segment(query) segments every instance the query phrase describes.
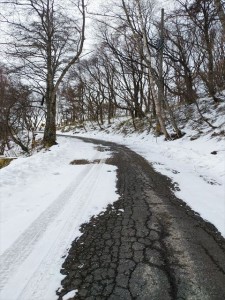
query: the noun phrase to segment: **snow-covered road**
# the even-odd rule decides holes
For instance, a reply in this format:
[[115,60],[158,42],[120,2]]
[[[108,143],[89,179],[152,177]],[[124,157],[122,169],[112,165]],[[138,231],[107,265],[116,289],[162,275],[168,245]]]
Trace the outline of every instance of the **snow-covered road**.
[[[104,163],[110,155],[109,151],[100,152],[93,145],[69,138],[59,138],[59,146],[55,146],[47,153],[38,153],[31,158],[19,159],[6,168],[0,171],[1,205],[1,226],[0,247],[1,251],[0,262],[0,299],[9,300],[17,299],[26,300],[43,299],[50,300],[56,298],[55,291],[60,284],[62,277],[59,272],[66,255],[72,241],[80,235],[79,228],[82,223],[88,221],[90,217],[102,211],[107,205],[118,199],[115,192],[116,174],[116,168]],[[75,159],[100,160],[99,164],[75,165],[68,164]]]

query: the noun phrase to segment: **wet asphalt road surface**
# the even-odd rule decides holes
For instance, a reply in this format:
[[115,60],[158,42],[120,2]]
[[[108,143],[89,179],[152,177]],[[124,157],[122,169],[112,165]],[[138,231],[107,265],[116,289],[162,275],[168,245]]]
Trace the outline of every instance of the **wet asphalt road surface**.
[[119,299],[162,300],[172,299],[197,300],[225,300],[225,241],[212,225],[204,221],[183,202],[175,197],[171,190],[173,186],[168,178],[155,172],[147,161],[126,147],[110,143],[84,139],[84,141],[102,145],[114,152],[113,157],[109,159],[108,163],[118,166],[118,179],[117,186],[119,199],[103,213],[92,219],[88,224],[84,224],[81,229],[82,236],[75,240],[63,265],[61,272],[66,276],[62,282],[62,289],[56,293],[60,299],[71,290],[78,289],[77,293],[73,299],[85,299],[89,300],[106,299],[115,300]]

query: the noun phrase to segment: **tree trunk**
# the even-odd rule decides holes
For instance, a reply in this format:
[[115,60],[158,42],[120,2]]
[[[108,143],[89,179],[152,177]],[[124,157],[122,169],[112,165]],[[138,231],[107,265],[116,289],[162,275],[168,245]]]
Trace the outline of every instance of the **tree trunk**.
[[177,138],[178,138],[182,137],[182,133],[180,129],[178,128],[176,120],[173,113],[172,109],[171,109],[167,99],[166,98],[165,96],[165,103],[167,110],[169,114],[171,123],[176,133]]
[[158,87],[158,97],[155,98],[155,108],[157,117],[160,125],[160,129],[164,135],[167,140],[171,138],[170,137],[168,133],[166,128],[164,119],[162,113],[162,101],[164,97],[163,86],[163,79],[161,78],[159,78]]
[[133,125],[135,132],[137,128],[136,127],[135,120],[135,116],[133,111],[131,108],[130,112],[132,119],[132,120]]
[[195,102],[197,98],[197,95],[193,87],[193,80],[192,76],[187,68],[184,69],[185,75],[185,79],[184,77],[185,82],[186,90],[184,94],[185,94],[185,101],[187,104],[191,104]]
[[162,9],[161,12],[160,37],[160,39],[162,43],[161,47],[159,50],[159,55],[158,53],[159,59],[158,84],[158,97],[155,98],[155,104],[156,112],[161,129],[166,139],[170,139],[170,137],[168,133],[166,128],[164,119],[162,113],[162,103],[164,99],[164,88],[163,69],[163,49],[164,21],[164,9]]
[[113,105],[111,101],[112,100],[109,100],[108,107],[108,124],[111,124],[111,119],[113,116]]
[[206,86],[208,87],[208,90],[210,95],[213,99],[215,103],[219,102],[219,100],[216,96],[216,91],[217,93],[216,87],[214,67],[213,50],[212,44],[210,39],[208,30],[205,30],[205,34],[206,48],[208,55],[208,65],[207,63],[208,70]]
[[51,92],[50,95],[46,95],[47,114],[46,120],[46,124],[45,128],[44,133],[43,143],[45,147],[50,147],[56,144],[57,144],[56,141],[56,98],[53,92]]

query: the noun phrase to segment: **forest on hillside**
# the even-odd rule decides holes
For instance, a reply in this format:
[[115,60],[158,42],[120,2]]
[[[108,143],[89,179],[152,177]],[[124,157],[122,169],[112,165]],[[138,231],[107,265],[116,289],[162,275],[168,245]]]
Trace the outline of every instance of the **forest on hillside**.
[[[182,132],[178,120],[180,110],[195,105],[199,120],[211,128],[215,128],[205,115],[200,104],[202,98],[206,98],[206,104],[215,109],[224,99],[221,94],[225,89],[225,8],[223,0],[176,0],[175,8],[171,11],[157,10],[154,1],[144,0],[117,0],[115,5],[105,8],[97,14],[91,13],[85,0],[71,1],[66,8],[60,5],[60,1],[46,0],[15,0],[1,2],[0,22],[8,28],[2,31],[1,45],[2,59],[0,66],[0,154],[4,154],[5,149],[10,149],[12,141],[21,147],[27,153],[35,140],[35,132],[44,126],[43,145],[50,146],[56,142],[56,129],[58,125],[81,124],[88,120],[96,122],[101,126],[104,122],[110,123],[115,116],[121,115],[130,117],[135,130],[137,120],[148,120],[149,126],[158,135],[163,134],[167,140],[182,137]],[[88,25],[87,18],[94,20],[96,28],[96,43],[92,46],[93,50],[89,52],[85,51],[86,30]],[[192,117],[189,109],[189,117]]]

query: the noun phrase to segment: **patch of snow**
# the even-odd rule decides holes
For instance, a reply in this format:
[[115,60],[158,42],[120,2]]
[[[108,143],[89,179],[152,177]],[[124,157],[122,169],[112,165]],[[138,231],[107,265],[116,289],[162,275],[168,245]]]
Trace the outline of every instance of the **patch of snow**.
[[76,294],[78,291],[79,290],[74,290],[69,292],[65,295],[64,295],[62,299],[64,300],[68,300],[73,298]]

